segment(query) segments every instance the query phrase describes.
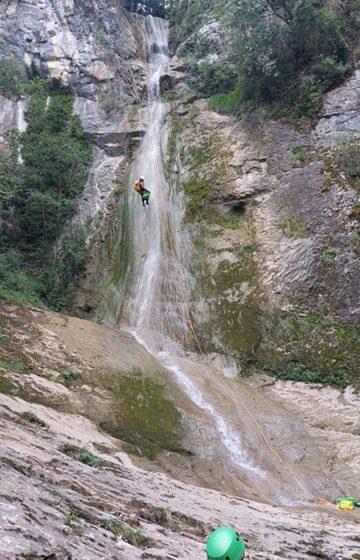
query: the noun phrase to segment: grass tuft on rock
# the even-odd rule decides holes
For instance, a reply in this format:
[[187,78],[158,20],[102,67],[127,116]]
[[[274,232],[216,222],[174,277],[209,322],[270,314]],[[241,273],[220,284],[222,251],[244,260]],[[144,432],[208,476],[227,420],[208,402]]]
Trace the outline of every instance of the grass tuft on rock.
[[87,450],[83,448],[79,448],[73,445],[67,444],[62,448],[62,452],[80,462],[93,468],[100,468],[104,465],[104,461]]
[[137,547],[146,548],[153,544],[153,541],[144,535],[139,531],[125,525],[118,520],[117,519],[109,518],[100,525],[107,530],[111,531],[114,535],[119,536],[124,540],[130,544]]
[[30,411],[26,411],[22,413],[21,412],[20,417],[30,423],[35,424],[36,424],[42,427],[46,427],[47,425],[44,421],[39,418],[34,414]]

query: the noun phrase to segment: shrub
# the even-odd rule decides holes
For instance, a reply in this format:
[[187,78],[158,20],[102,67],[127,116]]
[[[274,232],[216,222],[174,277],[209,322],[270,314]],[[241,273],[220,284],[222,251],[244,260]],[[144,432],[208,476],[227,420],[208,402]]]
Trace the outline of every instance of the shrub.
[[309,370],[305,365],[299,362],[292,362],[288,364],[288,368],[284,370],[271,366],[265,365],[261,366],[262,370],[278,378],[286,380],[297,381],[311,383],[320,383],[338,386],[342,387],[346,387],[348,383],[345,373],[339,372],[332,374],[330,373],[326,375],[320,373],[316,371]]
[[194,62],[188,63],[187,68],[189,76],[189,82],[192,87],[201,94],[207,97],[220,93],[228,92],[235,86],[237,75],[233,65],[222,63],[211,63],[207,61],[201,61],[199,64]]
[[101,526],[110,531],[116,536],[120,536],[127,542],[135,546],[144,548],[150,546],[154,542],[145,536],[139,531],[126,526],[116,519],[109,518],[103,522]]
[[104,461],[98,457],[94,455],[89,451],[83,448],[79,448],[75,446],[71,445],[65,445],[62,450],[66,454],[71,457],[85,464],[94,468],[100,468],[104,465]]
[[26,411],[20,414],[21,418],[31,423],[37,424],[38,425],[42,427],[46,427],[47,425],[44,421],[37,417],[36,415],[29,411]]
[[232,56],[239,78],[237,85],[226,97],[221,96],[211,100],[212,107],[223,112],[238,114],[263,104],[273,106],[274,116],[291,115],[298,118],[304,115],[309,118],[313,118],[319,110],[325,92],[342,82],[352,69],[351,51],[344,37],[343,20],[324,4],[310,0],[290,1],[278,0],[271,2],[264,0],[230,0],[232,17],[231,24],[233,33]]
[[0,59],[0,94],[6,97],[18,99],[23,92],[25,78],[23,73],[16,60],[12,59],[4,60],[6,59]]
[[0,253],[0,297],[13,302],[26,303],[42,307],[43,305],[41,298],[43,291],[43,287],[39,279],[31,275],[30,271],[28,271],[21,253],[11,248],[10,250]]
[[[24,85],[24,91],[29,97],[28,106],[25,117],[28,124],[27,130],[22,135],[9,134],[5,145],[0,152],[0,297],[15,301],[39,305],[46,304],[57,310],[62,307],[74,286],[76,278],[85,260],[85,243],[86,233],[83,228],[74,228],[63,237],[54,254],[54,244],[61,236],[66,222],[73,216],[77,203],[77,198],[86,181],[91,158],[91,146],[84,134],[78,116],[73,114],[73,96],[62,88],[57,81],[47,81],[35,75]],[[22,166],[18,161],[19,143],[23,159]]]
[[331,246],[326,248],[325,248],[322,254],[322,260],[325,266],[331,266],[333,263],[335,259],[337,252],[337,251],[336,247]]

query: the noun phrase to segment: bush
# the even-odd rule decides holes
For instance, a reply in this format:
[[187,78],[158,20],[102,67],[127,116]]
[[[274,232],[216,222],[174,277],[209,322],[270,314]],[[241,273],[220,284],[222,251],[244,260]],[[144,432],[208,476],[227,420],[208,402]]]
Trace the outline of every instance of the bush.
[[42,427],[46,427],[47,425],[44,421],[39,418],[33,413],[30,411],[26,411],[20,414],[21,418],[31,423],[36,424]]
[[41,296],[43,291],[43,287],[41,283],[37,278],[32,276],[26,269],[24,258],[19,251],[11,249],[0,254],[0,298],[19,303],[26,303],[38,306],[43,307]]
[[48,261],[43,273],[42,278],[45,294],[45,301],[52,309],[59,310],[63,307],[75,286],[76,279],[85,262],[86,256],[85,239],[86,241],[86,232],[84,228],[77,227],[62,240],[61,246],[51,257]]
[[0,59],[0,94],[6,97],[11,98],[18,99],[23,92],[23,90],[25,79],[24,75],[21,69],[15,59]]
[[[76,277],[85,259],[85,231],[81,228],[75,228],[62,239],[54,256],[54,244],[59,240],[66,222],[73,216],[77,203],[77,197],[84,187],[91,159],[91,146],[84,134],[78,116],[73,114],[73,96],[61,88],[57,81],[46,81],[36,75],[25,84],[24,91],[30,96],[25,117],[28,124],[27,130],[19,136],[9,134],[5,145],[0,152],[0,296],[10,300],[38,305],[45,303],[57,310],[62,307],[74,286]],[[19,165],[18,156],[19,142],[24,163]]]
[[186,66],[189,74],[189,83],[198,92],[207,97],[222,92],[229,92],[235,85],[237,77],[236,73],[232,65],[223,63],[219,64],[203,61],[198,64],[196,63],[191,63]]
[[240,78],[237,85],[227,98],[220,97],[212,100],[212,106],[226,112],[238,113],[262,104],[274,105],[274,114],[279,115],[291,113],[297,118],[304,115],[312,119],[319,110],[325,92],[342,82],[352,69],[351,51],[344,37],[343,21],[328,7],[310,0],[268,2],[264,0],[231,0],[233,8],[232,26],[233,30],[233,59]]
[[104,461],[87,450],[83,448],[79,448],[73,445],[67,444],[61,450],[67,455],[82,463],[87,465],[93,468],[100,468],[104,465]]

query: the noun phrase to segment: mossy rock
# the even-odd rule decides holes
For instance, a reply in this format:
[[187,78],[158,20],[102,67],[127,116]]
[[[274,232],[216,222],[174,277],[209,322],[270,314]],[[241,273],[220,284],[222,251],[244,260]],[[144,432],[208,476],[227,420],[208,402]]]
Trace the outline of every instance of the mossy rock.
[[155,459],[161,450],[167,450],[175,452],[184,452],[181,446],[181,416],[175,406],[166,396],[165,386],[147,376],[139,375],[138,371],[133,375],[119,376],[111,390],[117,406],[110,419],[101,422],[100,427],[113,436],[124,441],[128,444],[126,448],[129,452]]

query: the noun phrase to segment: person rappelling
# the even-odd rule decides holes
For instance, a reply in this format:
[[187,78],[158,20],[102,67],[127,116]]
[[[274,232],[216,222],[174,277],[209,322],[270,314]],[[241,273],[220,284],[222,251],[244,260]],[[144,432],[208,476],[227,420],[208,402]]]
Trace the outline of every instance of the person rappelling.
[[134,189],[141,197],[143,207],[145,207],[145,204],[149,206],[149,203],[150,191],[145,188],[144,183],[144,177],[142,176],[134,182]]

